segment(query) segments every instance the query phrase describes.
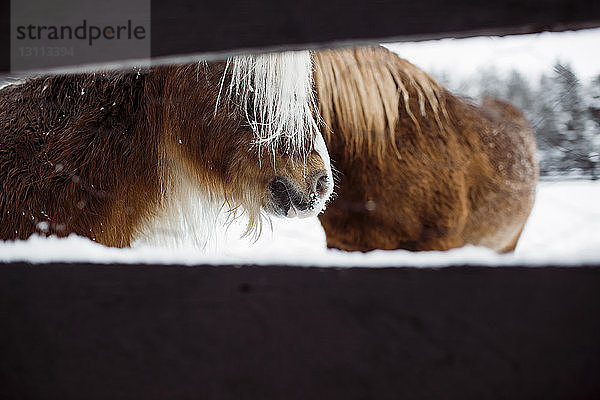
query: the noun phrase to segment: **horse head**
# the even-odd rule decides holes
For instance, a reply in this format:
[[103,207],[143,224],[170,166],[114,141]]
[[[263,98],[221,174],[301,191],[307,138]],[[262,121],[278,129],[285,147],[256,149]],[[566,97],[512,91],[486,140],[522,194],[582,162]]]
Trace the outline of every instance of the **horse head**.
[[153,121],[152,125],[162,127],[166,133],[165,149],[168,154],[178,154],[177,159],[185,161],[176,168],[202,187],[206,187],[210,198],[223,200],[230,211],[246,213],[250,218],[250,227],[260,225],[261,216],[294,217],[301,218],[315,216],[322,210],[333,189],[333,182],[329,157],[319,126],[313,90],[312,63],[309,52],[287,52],[234,57],[225,62],[205,63],[183,67],[159,67],[157,73],[163,70],[165,83],[160,96],[164,111],[162,121]]

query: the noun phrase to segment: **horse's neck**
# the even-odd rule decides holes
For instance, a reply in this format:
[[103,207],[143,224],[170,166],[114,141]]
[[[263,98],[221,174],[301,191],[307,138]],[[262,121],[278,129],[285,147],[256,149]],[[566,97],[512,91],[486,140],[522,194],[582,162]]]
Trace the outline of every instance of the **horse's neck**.
[[[194,66],[166,67],[155,69],[151,78],[157,84],[148,95],[153,98],[154,112],[150,113],[152,118],[157,118],[149,124],[160,127],[157,133],[160,135],[160,159],[158,163],[160,180],[159,201],[156,208],[139,224],[133,241],[134,245],[148,245],[172,247],[186,247],[201,248],[208,252],[220,250],[216,246],[223,243],[230,217],[227,211],[225,198],[220,193],[220,183],[210,180],[211,175],[202,170],[211,164],[209,159],[215,153],[202,148],[203,144],[210,145],[212,136],[225,125],[220,121],[224,116],[214,112],[214,105],[216,101],[215,88],[218,83],[218,66],[199,64],[197,72]],[[213,119],[208,125],[204,119],[209,114]],[[206,136],[201,139],[198,135]]]
[[134,245],[144,244],[158,246],[175,247],[187,245],[204,249],[209,243],[214,234],[214,230],[220,209],[218,200],[211,197],[204,189],[195,184],[194,180],[185,174],[169,171],[168,174],[163,174],[161,181],[161,199],[156,210],[150,214],[148,218],[141,223],[137,229],[137,234],[134,240]]
[[157,208],[144,220],[139,224],[133,242],[133,246],[148,245],[163,247],[187,247],[201,249],[207,252],[219,251],[218,245],[224,242],[224,229],[227,225],[227,210],[224,197],[209,193],[208,188],[198,184],[198,179],[172,160],[165,165],[161,174],[161,186],[160,201]]

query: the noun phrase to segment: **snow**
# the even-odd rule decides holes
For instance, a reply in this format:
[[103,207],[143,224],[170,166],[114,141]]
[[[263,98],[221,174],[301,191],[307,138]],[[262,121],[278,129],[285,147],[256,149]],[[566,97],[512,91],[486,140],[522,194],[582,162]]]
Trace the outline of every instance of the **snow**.
[[506,255],[499,255],[487,249],[470,246],[445,252],[374,251],[369,253],[347,252],[326,249],[324,232],[316,218],[299,220],[273,220],[273,230],[266,229],[256,244],[236,237],[242,227],[235,226],[227,233],[230,241],[216,251],[206,252],[193,248],[166,249],[140,246],[126,249],[107,248],[88,239],[72,235],[66,238],[32,236],[28,241],[0,242],[0,262],[23,261],[38,263],[57,261],[71,262],[183,264],[187,265],[210,264],[232,265],[247,264],[267,265],[272,264],[285,264],[303,266],[326,266],[341,267],[364,266],[372,267],[395,266],[434,267],[471,264],[484,265],[580,265],[600,263],[600,209],[597,204],[600,197],[600,182],[580,181],[544,182],[539,184],[535,206],[515,253]]
[[418,42],[384,44],[390,49],[430,73],[450,73],[453,79],[466,78],[475,74],[480,70],[493,67],[505,73],[512,69],[516,69],[531,79],[537,80],[542,73],[551,74],[553,66],[557,61],[571,64],[577,75],[586,80],[600,74],[600,52],[596,50],[600,42],[600,29],[589,29],[587,30],[534,34],[499,37],[479,37],[463,39],[447,39]]
[[600,263],[600,181],[568,181],[566,182],[543,182],[538,185],[538,190],[534,208],[523,233],[523,237],[516,250],[516,256],[527,259],[535,258],[537,254],[543,253],[546,259],[556,259],[566,263],[570,260],[586,259]]

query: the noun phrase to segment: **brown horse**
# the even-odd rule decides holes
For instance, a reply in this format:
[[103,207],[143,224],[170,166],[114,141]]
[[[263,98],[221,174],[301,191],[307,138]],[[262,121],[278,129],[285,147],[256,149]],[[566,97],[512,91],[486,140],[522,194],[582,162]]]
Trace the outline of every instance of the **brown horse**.
[[208,234],[219,221],[217,216],[247,214],[250,232],[260,232],[261,217],[266,214],[292,217],[317,215],[333,188],[328,156],[314,116],[311,57],[308,51],[237,57],[225,62],[161,67],[136,71],[41,77],[0,89],[0,240],[25,239],[34,233],[63,236],[74,233],[110,246],[127,246],[137,239],[158,243],[169,243],[190,235],[202,247],[211,238]]
[[382,47],[316,52],[315,82],[321,114],[328,128],[324,134],[334,166],[340,173],[335,198],[319,218],[326,232],[327,246],[347,250],[398,249],[419,250],[444,250],[469,244],[486,246],[500,252],[513,251],[533,205],[538,169],[534,156],[536,147],[533,133],[522,113],[511,105],[496,99],[485,99],[480,106],[452,95],[421,70]]

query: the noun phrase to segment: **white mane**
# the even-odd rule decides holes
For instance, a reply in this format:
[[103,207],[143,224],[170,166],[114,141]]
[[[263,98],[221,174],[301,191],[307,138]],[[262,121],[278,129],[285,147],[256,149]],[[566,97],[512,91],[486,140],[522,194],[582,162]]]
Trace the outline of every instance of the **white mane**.
[[228,69],[231,68],[231,79],[225,94],[245,111],[247,121],[256,137],[256,146],[268,146],[272,150],[276,143],[283,144],[282,151],[303,153],[306,145],[312,145],[312,140],[319,134],[319,127],[313,116],[316,106],[313,85],[312,59],[309,51],[289,51],[287,52],[240,56],[229,58],[221,84],[222,91]]

